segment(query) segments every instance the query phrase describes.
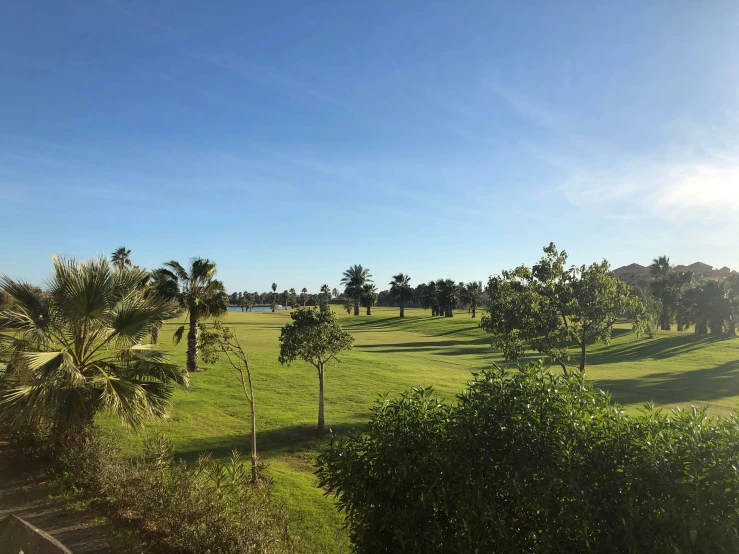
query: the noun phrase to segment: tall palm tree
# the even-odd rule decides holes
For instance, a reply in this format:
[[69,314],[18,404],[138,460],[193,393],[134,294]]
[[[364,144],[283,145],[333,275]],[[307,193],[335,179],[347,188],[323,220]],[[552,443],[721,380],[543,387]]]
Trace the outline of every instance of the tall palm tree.
[[389,283],[390,287],[390,294],[398,301],[400,310],[399,318],[404,318],[404,308],[405,302],[411,299],[413,295],[413,290],[410,284],[410,277],[402,272],[393,276],[391,282]]
[[340,282],[345,285],[345,293],[354,300],[354,315],[358,316],[363,287],[366,283],[371,282],[371,276],[368,269],[363,268],[362,265],[355,265],[343,272],[341,281]]
[[175,386],[188,387],[187,370],[169,362],[164,354],[141,345],[159,321],[175,316],[181,309],[177,303],[153,294],[144,286],[149,276],[147,272],[136,268],[126,271],[116,270],[105,256],[87,261],[53,257],[54,273],[44,292],[24,282],[0,275],[0,288],[14,300],[13,306],[0,313],[0,329],[10,333],[1,335],[2,342],[13,353],[6,371],[0,375],[0,417],[19,426],[32,419],[41,419],[49,422],[57,439],[64,440],[93,424],[95,414],[103,410],[117,414],[125,424],[135,425],[148,418],[162,418],[166,416]]
[[463,300],[471,309],[471,317],[476,319],[476,309],[482,301],[483,291],[482,283],[478,281],[474,281],[466,284],[461,289]]
[[338,290],[335,288],[333,288],[332,291],[332,295],[334,298],[338,298],[339,294]]
[[273,282],[271,286],[273,292],[272,299],[272,307],[271,305],[272,312],[276,312],[276,306],[277,302],[276,297],[277,284]]
[[362,304],[366,307],[366,315],[371,315],[371,307],[375,305],[377,300],[378,295],[377,290],[375,285],[371,283],[365,283],[362,288],[361,300]]
[[652,263],[649,267],[650,273],[653,278],[657,279],[666,277],[670,272],[672,268],[669,257],[664,255],[654,259]]
[[[159,287],[162,296],[178,300],[189,316],[189,327],[187,339],[187,369],[192,372],[198,371],[199,325],[201,320],[211,317],[217,317],[226,313],[228,306],[228,297],[223,283],[215,278],[216,272],[216,264],[208,259],[198,258],[192,258],[188,270],[176,261],[172,261],[165,263],[163,268],[157,271],[168,280]],[[186,327],[182,325],[175,333],[174,337],[175,343],[179,343]]]
[[326,283],[320,287],[320,297],[319,304],[324,305],[328,304],[331,297],[331,292],[329,287]]
[[303,287],[301,291],[301,294],[300,299],[303,307],[304,305],[305,307],[307,300],[307,288]]
[[126,249],[123,245],[112,252],[111,256],[111,260],[116,269],[121,270],[132,267],[132,263],[130,257],[131,250]]

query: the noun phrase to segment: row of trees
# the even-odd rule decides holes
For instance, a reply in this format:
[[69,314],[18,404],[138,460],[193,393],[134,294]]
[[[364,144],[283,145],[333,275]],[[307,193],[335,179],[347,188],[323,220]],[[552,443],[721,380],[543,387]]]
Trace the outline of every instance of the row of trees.
[[658,320],[661,330],[670,330],[674,323],[679,332],[694,325],[695,334],[701,335],[710,333],[735,335],[739,313],[739,274],[735,273],[724,279],[699,279],[691,272],[675,271],[668,256],[661,256],[654,259],[649,269],[652,277],[649,291],[657,302],[652,308],[652,312]]

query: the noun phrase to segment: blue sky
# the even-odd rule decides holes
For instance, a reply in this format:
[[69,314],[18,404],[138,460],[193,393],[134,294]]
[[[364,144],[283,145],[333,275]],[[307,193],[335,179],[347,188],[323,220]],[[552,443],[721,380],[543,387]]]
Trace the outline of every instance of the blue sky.
[[40,283],[49,273],[52,252],[88,257],[125,244],[138,264],[156,268],[162,261],[200,256],[214,259],[229,290],[267,290],[273,281],[282,289],[338,285],[341,271],[355,262],[369,267],[381,287],[399,270],[410,274],[415,284],[434,278],[480,279],[523,262],[532,263],[551,240],[568,251],[575,264],[607,259],[615,266],[667,254],[677,263],[703,262],[739,269],[739,9],[737,2],[408,2],[301,2],[69,1],[27,2],[0,0],[0,272]]

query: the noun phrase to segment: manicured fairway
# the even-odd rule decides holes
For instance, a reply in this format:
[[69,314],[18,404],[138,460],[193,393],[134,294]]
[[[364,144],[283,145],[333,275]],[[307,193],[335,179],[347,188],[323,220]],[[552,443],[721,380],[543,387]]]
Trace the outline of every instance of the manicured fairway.
[[[336,433],[361,426],[367,421],[373,401],[383,392],[394,394],[415,385],[433,386],[441,397],[450,398],[463,389],[472,373],[502,359],[490,349],[489,339],[465,311],[456,312],[454,319],[433,318],[424,310],[406,310],[406,319],[399,320],[397,308],[374,308],[372,316],[351,317],[340,313],[341,324],[355,337],[355,348],[344,355],[341,363],[326,370],[326,422]],[[327,552],[336,537],[345,538],[341,519],[333,505],[315,486],[312,465],[321,441],[313,431],[317,416],[318,381],[315,369],[302,361],[286,368],[277,363],[279,329],[290,320],[288,312],[229,313],[223,321],[232,325],[251,359],[257,405],[258,447],[285,502],[302,516],[299,533],[310,534],[318,552]],[[650,400],[662,406],[707,404],[713,413],[727,414],[739,403],[739,339],[696,338],[690,333],[665,332],[655,339],[636,339],[626,324],[617,326],[612,345],[592,347],[587,375],[631,410]],[[195,457],[202,451],[212,451],[217,456],[226,456],[235,448],[245,452],[249,449],[248,405],[242,395],[236,374],[220,362],[203,373],[193,374],[191,392],[177,394],[171,420],[147,427],[147,433],[160,430],[173,440],[180,456]],[[122,430],[112,419],[100,418],[102,427],[119,438],[124,448],[135,453],[141,446],[141,435]],[[174,359],[184,364],[185,344],[174,347],[169,339],[180,322],[167,322],[161,334],[161,348],[171,352]]]

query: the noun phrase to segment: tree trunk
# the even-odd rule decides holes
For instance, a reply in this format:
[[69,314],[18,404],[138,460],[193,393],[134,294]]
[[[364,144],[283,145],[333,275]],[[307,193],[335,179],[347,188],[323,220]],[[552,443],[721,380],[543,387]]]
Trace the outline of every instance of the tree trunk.
[[371,306],[368,305],[366,308],[366,315],[371,315]]
[[451,305],[446,307],[445,317],[453,317],[453,310]]
[[152,327],[151,334],[151,340],[152,344],[156,345],[158,342],[159,332],[159,328],[156,324]]
[[354,316],[358,316],[359,314],[359,308],[360,308],[358,299],[355,299],[354,304]]
[[580,362],[579,369],[581,373],[585,371],[586,361],[586,345],[584,342],[581,346],[581,358]]
[[256,482],[258,478],[258,465],[257,448],[256,429],[255,406],[254,404],[253,389],[251,393],[252,397],[250,404],[251,439],[251,461],[252,481]]
[[472,308],[472,318],[476,318],[476,306],[473,305]]
[[400,318],[404,318],[404,306],[401,300],[400,307]]
[[319,378],[319,397],[318,420],[318,431],[322,433],[325,431],[324,410],[324,372],[323,363],[319,362],[318,372]]
[[684,326],[682,322],[680,321],[678,321],[677,324],[677,330],[678,332],[682,332],[684,330]]
[[193,372],[198,371],[198,341],[199,329],[198,327],[199,319],[197,315],[191,311],[190,314],[190,325],[188,333],[187,367],[188,371]]

